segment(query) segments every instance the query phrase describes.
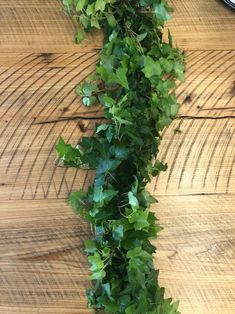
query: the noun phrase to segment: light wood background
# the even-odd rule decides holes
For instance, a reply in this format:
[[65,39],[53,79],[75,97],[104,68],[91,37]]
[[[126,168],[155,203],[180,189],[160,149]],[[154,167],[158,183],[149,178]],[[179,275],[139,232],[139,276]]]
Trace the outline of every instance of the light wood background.
[[[101,44],[101,37],[97,34],[91,35],[82,47],[74,44],[73,40],[76,27],[63,12],[58,0],[0,0],[0,302],[0,314],[78,314],[92,313],[86,309],[85,287],[89,286],[87,261],[82,249],[82,241],[89,236],[89,227],[79,217],[75,217],[66,203],[68,193],[88,184],[91,179],[86,171],[58,168],[54,166],[55,155],[54,146],[60,135],[73,144],[84,135],[92,135],[96,120],[76,119],[76,115],[93,116],[100,115],[84,108],[74,92],[74,86],[91,73],[98,58],[98,48]],[[169,169],[148,187],[159,198],[159,204],[153,208],[165,229],[155,243],[158,248],[155,266],[161,269],[160,282],[167,287],[167,294],[181,300],[180,308],[183,314],[235,314],[235,308],[235,96],[235,14],[218,0],[170,0],[175,9],[174,18],[169,24],[177,45],[185,49],[187,56],[186,83],[179,85],[177,93],[182,106],[179,116],[165,132],[161,148],[161,159],[169,165]],[[183,133],[173,132],[179,126]]]

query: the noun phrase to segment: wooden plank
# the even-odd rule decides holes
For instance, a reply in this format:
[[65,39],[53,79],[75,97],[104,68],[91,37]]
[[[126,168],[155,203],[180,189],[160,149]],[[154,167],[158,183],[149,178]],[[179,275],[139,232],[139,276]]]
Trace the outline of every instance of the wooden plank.
[[[98,53],[57,54],[44,55],[40,54],[13,54],[0,58],[0,130],[1,134],[0,143],[1,147],[0,180],[1,187],[0,192],[1,199],[28,199],[65,198],[70,191],[89,183],[86,170],[61,169],[54,166],[55,157],[54,147],[61,134],[67,140],[75,144],[82,135],[91,135],[98,120],[72,119],[77,116],[92,117],[102,116],[102,112],[97,108],[86,109],[74,92],[74,86],[92,72],[98,57]],[[168,171],[152,182],[150,187],[151,191],[157,190],[158,194],[170,194],[221,193],[234,192],[235,183],[234,158],[234,103],[234,68],[235,53],[230,51],[218,52],[192,52],[187,59],[187,75],[186,82],[178,87],[179,100],[183,103],[180,113],[183,118],[178,119],[166,130],[162,144],[159,158],[169,164]],[[180,125],[181,135],[173,131]]]
[[224,5],[223,0],[209,0],[205,1],[201,0],[169,0],[170,5],[174,8],[173,19],[168,24],[169,27],[178,46],[187,50],[235,50],[235,19],[233,10]]
[[[6,199],[25,199],[66,197],[73,186],[80,186],[83,182],[87,172],[81,171],[79,176],[73,171],[54,167],[55,158],[54,147],[61,134],[75,144],[82,135],[88,135],[93,132],[95,124],[98,120],[84,120],[78,119],[44,124],[42,123],[49,120],[57,121],[61,118],[73,117],[79,114],[86,117],[97,115],[91,112],[82,105],[74,90],[75,85],[92,73],[98,57],[97,53],[53,54],[48,55],[34,54],[30,55],[26,54],[22,55],[14,54],[7,57],[9,62],[5,63],[5,58],[0,58],[0,78],[1,82],[0,93],[0,105],[1,159],[0,167],[1,179],[1,198]],[[67,172],[69,180],[65,176]]]
[[[235,193],[234,153],[235,143],[235,87],[234,83],[235,73],[235,51],[221,51],[199,52],[192,52],[187,59],[186,82],[180,85],[177,90],[178,98],[182,104],[178,119],[165,131],[159,157],[163,162],[167,162],[169,166],[167,172],[161,174],[157,180],[152,182],[151,187],[152,192],[156,188],[159,194],[183,194],[206,193]],[[180,134],[173,131],[179,127],[182,132]]]
[[[0,223],[0,279],[1,283],[0,292],[0,313],[35,313],[90,313],[86,310],[84,289],[89,286],[87,261],[82,251],[82,241],[89,236],[89,228],[79,217],[75,217],[67,205],[65,200],[25,200],[16,202],[10,201],[0,201],[1,218]],[[233,195],[202,195],[198,196],[164,196],[158,197],[160,203],[152,208],[156,213],[165,229],[154,243],[158,248],[156,267],[160,267],[160,283],[167,287],[167,295],[171,295],[181,300],[181,310],[183,314],[209,313],[214,314],[233,314],[235,307],[235,268],[234,252],[235,212],[234,214],[235,199]]]
[[[85,288],[89,283],[87,279],[88,271],[86,259],[82,251],[82,240],[90,233],[87,225],[78,218],[74,217],[64,200],[70,191],[90,182],[86,172],[54,167],[55,152],[53,147],[61,134],[74,144],[83,134],[88,135],[92,133],[96,121],[80,120],[70,120],[41,124],[46,121],[54,121],[79,114],[98,115],[84,109],[74,92],[74,85],[93,71],[97,57],[96,53],[78,54],[27,55],[12,54],[0,57],[1,103],[1,157],[0,170],[1,186],[0,191],[1,201],[0,239],[3,239],[0,246],[1,266],[0,313],[63,313],[85,313]],[[166,227],[156,244],[159,248],[157,263],[161,270],[161,283],[168,287],[167,293],[181,300],[182,313],[233,314],[234,300],[231,296],[234,291],[234,279],[232,269],[234,261],[229,243],[233,240],[232,234],[235,222],[233,210],[235,186],[234,181],[234,122],[232,118],[209,120],[207,114],[219,117],[225,113],[233,116],[233,108],[232,79],[234,53],[221,52],[209,54],[205,52],[193,52],[188,57],[187,82],[178,87],[179,98],[183,103],[180,115],[199,116],[206,119],[178,120],[165,132],[161,150],[161,158],[169,163],[169,170],[148,188],[156,195],[169,195],[158,197],[161,203],[156,208],[162,223]],[[174,133],[174,129],[180,124],[182,134]],[[207,193],[203,196],[195,196],[199,193]],[[217,111],[213,108],[224,107]],[[206,178],[204,185],[202,178]]]
[[235,231],[235,198],[233,194],[229,195],[170,196],[165,196],[159,197],[159,204],[154,208],[164,228],[158,239],[154,243],[158,248],[156,262],[156,266],[160,268],[160,281],[163,286],[167,287],[167,295],[172,295],[180,300],[180,307],[182,314],[233,314],[235,310],[235,241],[234,237]]
[[49,313],[90,313],[86,308],[85,288],[89,286],[88,276],[89,272],[86,258],[82,250],[82,246],[83,240],[89,235],[89,228],[87,224],[80,219],[75,217],[67,205],[65,201],[48,200],[44,201],[26,201],[16,202],[12,201],[0,202],[1,219],[0,220],[0,299],[0,313]]
[[[61,52],[88,51],[101,46],[102,38],[101,34],[95,33],[88,36],[86,40],[81,47],[74,44],[74,36],[77,26],[64,14],[60,0],[33,0],[29,1],[25,0],[17,1],[17,3],[13,0],[2,0],[0,3],[0,52]],[[223,5],[222,0],[199,0],[191,1],[171,0],[169,1],[174,10],[173,19],[168,24],[175,38],[177,45],[184,49],[191,50],[235,50],[235,33],[234,35],[235,21],[233,12],[228,8]]]
[[75,44],[74,39],[77,27],[77,24],[73,22],[71,18],[65,14],[63,10],[62,1],[58,0],[30,0],[32,1],[24,0],[19,1],[9,0],[0,0],[0,52],[26,52],[30,53],[35,52],[39,53],[52,52],[65,52],[90,51],[101,46],[102,36],[96,32],[89,34],[83,44],[79,46]]

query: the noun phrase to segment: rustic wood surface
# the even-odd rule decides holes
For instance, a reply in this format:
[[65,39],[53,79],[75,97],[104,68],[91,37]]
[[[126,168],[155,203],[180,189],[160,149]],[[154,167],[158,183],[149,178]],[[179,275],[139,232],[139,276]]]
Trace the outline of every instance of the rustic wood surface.
[[[100,117],[99,108],[88,110],[82,106],[80,100],[74,93],[74,86],[92,72],[98,57],[97,47],[101,45],[101,36],[97,34],[91,35],[82,47],[74,45],[73,38],[76,27],[64,14],[58,0],[0,0],[0,7],[0,308],[0,314],[78,314],[92,313],[86,309],[85,287],[89,286],[87,262],[82,250],[82,241],[89,236],[89,228],[86,223],[74,215],[66,204],[66,197],[70,191],[89,184],[91,177],[86,171],[60,168],[54,166],[55,155],[54,146],[60,135],[75,144],[81,136],[92,134],[96,121],[77,117]],[[167,294],[181,300],[180,307],[182,314],[235,314],[235,308],[235,96],[235,15],[218,0],[171,0],[175,8],[174,19],[168,23],[177,44],[186,50],[187,60],[186,83],[179,85],[177,93],[182,106],[179,116],[165,132],[161,148],[161,159],[169,164],[168,171],[152,182],[149,188],[159,199],[158,205],[153,208],[165,228],[155,243],[158,247],[155,266],[161,269],[160,283],[167,287]],[[174,132],[179,127],[182,133]]]

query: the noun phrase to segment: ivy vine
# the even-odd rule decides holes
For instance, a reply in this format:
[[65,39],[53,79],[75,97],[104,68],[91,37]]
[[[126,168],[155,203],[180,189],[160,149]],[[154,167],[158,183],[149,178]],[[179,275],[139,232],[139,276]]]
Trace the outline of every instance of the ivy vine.
[[105,123],[97,124],[94,137],[82,137],[75,148],[61,138],[56,147],[58,157],[63,160],[65,167],[88,168],[96,171],[94,181],[87,191],[80,190],[70,195],[69,202],[76,212],[89,221],[92,228],[91,239],[85,241],[85,250],[90,265],[92,286],[87,292],[88,305],[98,313],[143,314],[178,314],[178,303],[164,297],[164,289],[158,285],[158,271],[154,269],[153,256],[156,250],[151,242],[161,229],[153,212],[150,211],[150,205],[158,201],[145,189],[149,181],[161,171],[165,171],[168,166],[157,159],[162,130],[171,123],[179,108],[174,91],[177,80],[183,81],[184,77],[183,53],[173,46],[172,39],[169,31],[167,43],[163,41],[163,23],[170,18],[171,9],[165,0],[62,0],[66,9],[83,27],[76,35],[77,42],[81,42],[87,33],[94,28],[102,29],[104,36],[104,45],[100,52],[100,59],[96,67],[96,73],[76,88],[85,106],[103,104]]

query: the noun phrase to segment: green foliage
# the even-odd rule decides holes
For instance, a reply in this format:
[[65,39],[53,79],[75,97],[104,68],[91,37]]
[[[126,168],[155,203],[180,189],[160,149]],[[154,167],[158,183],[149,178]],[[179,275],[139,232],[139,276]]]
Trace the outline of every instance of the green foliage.
[[80,163],[80,155],[81,157],[80,151],[76,148],[72,147],[70,144],[66,144],[63,139],[64,138],[60,138],[60,139],[57,145],[56,144],[56,149],[58,157],[58,158],[62,159],[65,166],[75,167],[79,167]]
[[85,250],[90,264],[92,287],[87,291],[88,305],[98,312],[124,314],[178,314],[178,303],[164,297],[164,289],[160,287],[157,280],[158,274],[153,265],[153,256],[155,249],[150,240],[156,237],[162,228],[158,225],[156,217],[150,210],[150,206],[158,201],[144,188],[152,177],[167,169],[167,165],[162,163],[157,159],[162,129],[170,124],[179,108],[174,91],[176,85],[175,80],[184,80],[183,53],[178,49],[173,47],[172,38],[169,32],[167,44],[161,39],[164,22],[170,18],[170,8],[165,0],[74,0],[63,0],[66,10],[84,27],[76,35],[76,42],[82,41],[85,33],[95,28],[104,30],[104,43],[96,69],[96,74],[77,86],[76,91],[85,106],[92,106],[100,102],[104,108],[104,115],[107,120],[106,124],[97,124],[95,136],[82,138],[75,148],[60,139],[56,147],[59,158],[63,160],[65,166],[84,167],[95,170],[94,182],[86,192],[80,191],[71,194],[69,202],[76,212],[87,219],[92,224],[92,238],[85,241]]

